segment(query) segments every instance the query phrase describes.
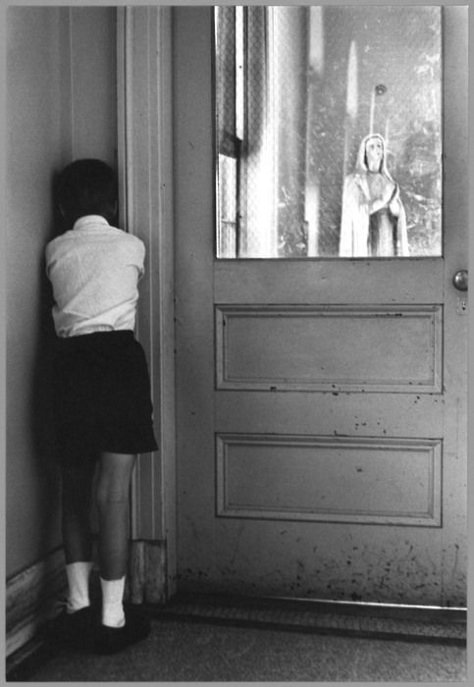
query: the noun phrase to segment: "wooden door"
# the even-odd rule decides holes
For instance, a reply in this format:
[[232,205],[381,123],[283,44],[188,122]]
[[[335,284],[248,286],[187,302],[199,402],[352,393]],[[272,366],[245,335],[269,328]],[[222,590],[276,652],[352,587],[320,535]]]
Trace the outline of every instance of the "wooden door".
[[446,7],[443,18],[444,62],[444,121],[443,256],[391,260],[351,259],[224,260],[215,257],[215,191],[212,58],[212,9],[200,7],[175,9],[174,50],[176,212],[176,303],[178,591],[203,591],[408,604],[461,605],[465,604],[466,378],[466,294],[453,288],[453,274],[467,267],[467,154],[465,10]]

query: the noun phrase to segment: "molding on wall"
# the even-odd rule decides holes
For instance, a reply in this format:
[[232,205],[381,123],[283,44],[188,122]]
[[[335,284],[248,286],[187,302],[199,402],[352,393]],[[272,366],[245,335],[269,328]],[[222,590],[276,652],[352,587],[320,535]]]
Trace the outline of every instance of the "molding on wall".
[[[143,240],[147,248],[146,273],[141,283],[137,330],[138,337],[146,352],[150,367],[156,431],[159,449],[154,455],[140,455],[134,477],[132,491],[132,539],[153,542],[167,542],[167,566],[170,579],[175,579],[175,505],[174,316],[174,248],[173,225],[172,102],[171,57],[172,9],[168,7],[118,7],[117,24],[118,157],[122,226]],[[168,583],[165,588],[172,591]]]
[[67,582],[65,574],[64,554],[62,548],[54,551],[43,559],[7,581],[6,590],[6,640],[5,653],[7,657],[11,655],[34,638],[41,626],[54,612],[54,608],[60,596],[66,593]]
[[148,603],[162,605],[167,601],[168,597],[166,546],[166,542],[160,541],[140,541],[132,542],[129,573],[128,578],[128,591],[127,596],[130,603],[137,604]]

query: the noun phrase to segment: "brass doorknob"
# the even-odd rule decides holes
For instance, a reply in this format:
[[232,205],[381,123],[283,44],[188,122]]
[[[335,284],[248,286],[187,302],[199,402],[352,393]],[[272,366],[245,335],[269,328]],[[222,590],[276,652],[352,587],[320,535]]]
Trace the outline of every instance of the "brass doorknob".
[[456,272],[453,278],[453,283],[456,289],[460,291],[468,291],[468,270],[460,270]]

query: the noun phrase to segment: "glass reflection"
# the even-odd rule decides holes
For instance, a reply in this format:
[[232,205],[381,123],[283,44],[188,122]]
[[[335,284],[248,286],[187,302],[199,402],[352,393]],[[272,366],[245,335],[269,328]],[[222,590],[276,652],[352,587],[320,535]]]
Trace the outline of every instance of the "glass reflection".
[[[217,130],[217,254],[219,258],[338,257],[394,257],[432,256],[441,254],[441,13],[440,7],[268,7],[219,7],[215,11],[215,46]],[[369,161],[373,147],[378,148],[379,165]]]

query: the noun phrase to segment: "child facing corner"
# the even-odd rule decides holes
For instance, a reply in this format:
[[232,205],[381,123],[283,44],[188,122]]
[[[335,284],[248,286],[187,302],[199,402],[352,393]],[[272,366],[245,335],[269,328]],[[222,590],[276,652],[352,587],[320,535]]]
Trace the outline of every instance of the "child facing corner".
[[[99,160],[86,159],[73,162],[64,169],[58,181],[57,204],[66,224],[66,231],[47,244],[45,253],[47,274],[52,285],[54,304],[52,312],[57,339],[53,373],[58,437],[62,479],[62,529],[69,594],[66,609],[54,624],[53,635],[69,644],[90,648],[99,653],[113,653],[147,636],[150,628],[146,618],[123,605],[128,556],[129,495],[131,478],[137,454],[157,450],[153,427],[149,373],[143,349],[134,336],[139,281],[144,271],[145,246],[141,240],[113,226],[117,208],[117,180],[113,169]],[[92,567],[92,543],[90,525],[91,504],[96,506],[98,518],[98,559],[102,600],[101,613],[92,611],[89,595],[89,580]]]

